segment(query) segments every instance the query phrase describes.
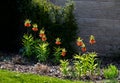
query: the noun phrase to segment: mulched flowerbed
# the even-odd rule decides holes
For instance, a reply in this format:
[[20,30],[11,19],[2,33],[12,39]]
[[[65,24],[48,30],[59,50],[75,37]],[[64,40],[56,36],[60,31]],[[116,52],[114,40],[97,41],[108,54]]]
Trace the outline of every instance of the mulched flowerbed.
[[[26,73],[30,73],[42,75],[48,75],[46,76],[56,77],[64,79],[73,79],[69,77],[66,77],[66,78],[62,76],[62,74],[59,69],[59,65],[53,65],[49,63],[41,63],[33,61],[29,61],[28,59],[24,58],[20,55],[12,53],[1,53],[0,51],[0,69],[5,69],[13,71],[16,71]],[[112,63],[113,64],[117,66],[118,68],[119,70],[120,68],[120,63],[119,65],[120,61],[119,60],[115,60],[114,58],[114,61],[111,57],[111,59],[107,58],[102,58],[101,60],[101,64],[100,66],[101,70],[103,69],[101,68],[103,68]],[[101,80],[105,79],[102,74],[100,75],[101,76],[97,76],[92,79],[94,80]],[[90,80],[90,77],[88,76],[84,77],[82,77],[81,80]],[[103,72],[101,71],[101,73]]]

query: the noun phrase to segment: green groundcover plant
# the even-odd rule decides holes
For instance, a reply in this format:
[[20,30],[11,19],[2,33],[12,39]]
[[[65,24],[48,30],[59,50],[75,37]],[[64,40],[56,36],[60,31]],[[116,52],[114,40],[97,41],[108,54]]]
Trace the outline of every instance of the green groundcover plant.
[[108,67],[104,68],[103,73],[103,74],[105,78],[110,79],[117,78],[119,74],[119,70],[118,69],[115,65],[110,64]]

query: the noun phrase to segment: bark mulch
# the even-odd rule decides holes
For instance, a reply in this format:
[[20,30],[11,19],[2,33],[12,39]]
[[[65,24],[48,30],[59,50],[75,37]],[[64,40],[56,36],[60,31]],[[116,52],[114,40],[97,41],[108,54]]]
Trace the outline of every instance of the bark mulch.
[[[63,79],[73,79],[69,77],[66,77],[66,78],[62,76],[62,74],[59,69],[59,65],[53,65],[49,63],[42,63],[34,61],[30,61],[26,58],[23,58],[21,55],[12,53],[4,53],[0,52],[0,69],[6,69],[12,71],[16,71],[24,73],[29,73],[43,75],[54,77],[62,78]],[[110,64],[113,64],[117,66],[119,70],[120,68],[120,61],[116,59],[112,58],[101,58],[101,64],[100,66],[101,70],[105,67]],[[105,79],[102,74],[101,76],[97,76],[92,79],[95,80],[99,80],[97,81]],[[83,80],[90,80],[90,77],[88,76],[81,78]]]

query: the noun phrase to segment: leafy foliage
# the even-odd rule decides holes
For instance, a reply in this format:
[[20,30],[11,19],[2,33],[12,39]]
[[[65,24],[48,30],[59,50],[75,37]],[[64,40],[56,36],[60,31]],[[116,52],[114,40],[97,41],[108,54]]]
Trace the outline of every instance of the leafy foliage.
[[59,64],[61,57],[61,50],[63,50],[59,47],[55,47],[54,50],[53,57],[54,55],[54,63]]
[[50,44],[46,43],[40,43],[42,44],[37,44],[39,45],[35,47],[36,53],[38,60],[43,62],[47,60],[49,54],[49,50],[48,45]]
[[30,34],[31,35],[25,34],[24,33],[22,41],[23,43],[24,48],[23,46],[24,51],[23,49],[23,55],[25,55],[29,57],[29,59],[32,54],[34,48],[33,45],[34,43],[33,36]]
[[[73,78],[78,78],[78,79],[82,77],[83,76],[88,76],[86,75],[93,76],[96,74],[96,70],[98,69],[98,63],[94,61],[96,61],[95,57],[98,55],[94,52],[90,52],[92,53],[85,53],[81,55],[77,55],[77,53],[74,57],[74,60],[72,61],[73,63],[73,65],[69,66],[69,61],[65,60],[66,61],[60,60],[61,64],[59,65],[61,65],[60,69],[63,74],[63,75],[67,76],[71,76]],[[68,73],[69,71],[69,75]]]
[[66,76],[68,75],[70,70],[69,65],[69,64],[68,60],[60,60],[60,69],[63,75]]
[[[65,42],[62,45],[62,47],[65,47],[68,52],[67,54],[69,55],[70,54],[72,55],[74,53],[75,49],[71,46],[71,42],[74,41],[76,34],[77,27],[76,20],[75,20],[73,12],[74,8],[74,2],[71,0],[67,0],[65,6],[61,7],[63,6],[58,6],[54,4],[47,0],[24,0],[20,1],[16,1],[18,2],[18,9],[21,14],[22,17],[20,18],[25,19],[27,18],[32,19],[33,24],[34,23],[38,23],[38,29],[42,29],[44,27],[46,31],[46,34],[50,36],[46,37],[50,40],[47,41],[50,42],[50,45],[49,45],[51,49],[55,49],[54,48],[55,44],[54,43],[54,39],[58,37],[60,37],[62,41],[60,42]],[[70,57],[72,56],[68,56],[66,57]],[[53,50],[51,50],[52,53]]]
[[97,69],[98,63],[94,62],[96,61],[96,58],[94,58],[98,55],[94,52],[90,52],[92,53],[85,53],[82,55],[76,55],[74,56],[75,60],[74,62],[74,66],[77,76],[78,77],[88,75],[94,75],[95,71],[96,67]]
[[25,56],[28,56],[26,57],[33,59],[31,58],[39,59],[37,60],[43,62],[47,60],[48,56],[50,51],[48,47],[49,44],[47,42],[43,42],[39,39],[34,39],[32,35],[33,34],[24,34],[23,37],[22,41],[23,43],[23,50],[22,54]]
[[119,72],[118,68],[114,65],[110,64],[108,67],[103,70],[103,74],[105,78],[112,79],[117,77],[119,73]]

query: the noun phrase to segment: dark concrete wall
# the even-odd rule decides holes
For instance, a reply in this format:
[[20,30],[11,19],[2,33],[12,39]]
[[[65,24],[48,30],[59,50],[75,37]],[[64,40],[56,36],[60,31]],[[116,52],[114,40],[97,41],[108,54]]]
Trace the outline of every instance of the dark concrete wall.
[[[120,0],[74,0],[75,2],[75,8],[74,13],[77,20],[78,25],[79,29],[77,31],[78,34],[77,35],[82,37],[83,38],[89,52],[91,50],[91,46],[89,45],[88,40],[89,37],[92,33],[95,37],[97,42],[93,47],[98,54],[102,56],[112,56],[110,55],[116,56],[112,53],[120,53]],[[1,11],[0,12],[0,43],[0,52],[1,50],[8,51],[14,51],[19,50],[20,39],[19,35],[20,37],[21,30],[19,26],[20,22],[20,16],[18,11],[17,10],[16,0],[14,1],[7,0],[3,0],[0,4]],[[64,4],[66,0],[50,0],[56,4],[60,5],[64,5]]]
[[[88,42],[89,35],[93,34],[96,38],[97,43],[92,47],[97,51],[99,55],[104,56],[113,56],[120,55],[120,0],[74,0],[75,4],[75,9],[74,13],[77,20],[78,26],[79,28],[77,32],[79,37],[80,35],[84,40],[86,44],[88,51],[92,50],[91,49],[91,47]],[[64,4],[66,0],[55,0],[55,3],[59,5],[64,5]]]

